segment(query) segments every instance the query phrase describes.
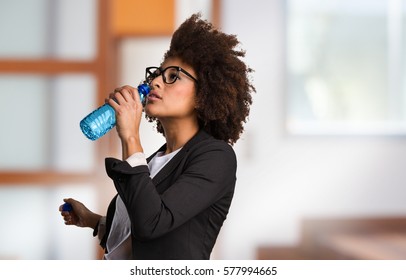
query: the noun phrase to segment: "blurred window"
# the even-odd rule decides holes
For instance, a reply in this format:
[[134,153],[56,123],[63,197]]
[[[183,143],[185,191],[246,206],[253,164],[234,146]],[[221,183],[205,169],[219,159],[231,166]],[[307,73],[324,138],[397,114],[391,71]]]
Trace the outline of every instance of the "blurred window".
[[58,209],[64,197],[76,197],[95,209],[100,186],[103,180],[96,176],[96,151],[99,145],[90,141],[82,135],[79,126],[80,120],[100,103],[100,92],[104,92],[107,78],[103,71],[106,66],[106,56],[100,56],[101,41],[98,37],[97,23],[103,27],[105,23],[106,1],[88,0],[0,0],[0,124],[1,128],[0,145],[0,219],[2,226],[0,233],[0,259],[93,259],[97,257],[97,242],[88,232],[65,226]]
[[85,202],[90,209],[96,209],[96,204],[95,197],[97,197],[95,190],[91,185],[82,184],[70,185],[54,185],[50,186],[38,185],[26,185],[0,185],[0,219],[2,226],[0,232],[0,259],[46,260],[59,259],[63,259],[67,260],[72,259],[94,259],[96,254],[96,244],[97,240],[88,231],[74,227],[67,227],[64,223],[57,209],[62,202],[60,197],[68,197],[72,196],[80,198]]
[[94,164],[94,145],[83,136],[79,128],[79,121],[90,111],[95,108],[96,92],[95,81],[93,75],[77,74],[49,76],[28,74],[20,75],[5,75],[0,73],[0,100],[4,100],[0,104],[2,136],[0,138],[0,170],[31,171],[50,170],[64,172],[91,172]]
[[397,134],[406,132],[406,90],[404,65],[406,57],[406,29],[405,22],[406,0],[289,0],[287,6],[287,131],[293,134]]
[[84,60],[89,60],[94,58],[96,51],[96,46],[97,32],[96,28],[97,18],[96,0],[1,0],[0,5],[0,59],[7,58],[12,58],[39,59],[50,58]]

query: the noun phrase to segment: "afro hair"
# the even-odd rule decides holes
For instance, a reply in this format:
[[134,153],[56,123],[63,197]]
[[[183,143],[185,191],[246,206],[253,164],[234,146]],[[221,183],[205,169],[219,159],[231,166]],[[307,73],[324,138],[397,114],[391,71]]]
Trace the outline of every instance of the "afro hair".
[[[256,92],[248,76],[254,71],[241,60],[245,55],[245,51],[237,48],[240,43],[235,35],[228,35],[215,28],[207,21],[201,19],[201,13],[193,15],[184,22],[180,26],[174,33],[172,37],[169,50],[164,55],[164,60],[171,58],[177,58],[194,69],[197,74],[196,95],[196,109],[200,127],[217,139],[223,140],[232,145],[239,139],[244,129],[243,127],[247,120],[252,102],[251,93]],[[160,133],[164,133],[161,125],[156,118],[146,117],[151,121],[157,121],[157,129]]]

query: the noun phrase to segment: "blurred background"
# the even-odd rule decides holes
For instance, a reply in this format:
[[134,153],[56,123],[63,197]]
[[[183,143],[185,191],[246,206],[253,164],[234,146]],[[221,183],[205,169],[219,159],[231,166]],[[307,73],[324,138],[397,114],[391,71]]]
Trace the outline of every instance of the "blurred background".
[[[99,259],[101,255],[97,240],[92,237],[92,230],[65,226],[58,210],[63,198],[72,197],[81,201],[92,211],[104,213],[116,190],[104,170],[104,157],[120,157],[120,148],[115,130],[93,143],[81,134],[79,123],[84,116],[104,102],[104,98],[117,86],[125,84],[136,85],[143,80],[145,67],[160,65],[175,28],[193,13],[198,12],[226,33],[236,34],[246,52],[245,62],[255,70],[252,76],[257,92],[254,96],[250,117],[240,141],[234,146],[238,159],[237,187],[233,203],[212,255],[212,259],[406,259],[406,139],[406,0],[164,0],[146,1],[134,0],[0,0],[0,172],[0,259]],[[145,120],[142,124],[142,142],[147,155],[159,148],[165,141]]]

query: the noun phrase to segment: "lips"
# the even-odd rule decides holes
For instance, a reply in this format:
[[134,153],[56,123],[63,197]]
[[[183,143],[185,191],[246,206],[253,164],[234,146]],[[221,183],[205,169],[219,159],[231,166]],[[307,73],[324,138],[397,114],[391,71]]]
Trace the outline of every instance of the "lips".
[[148,95],[148,100],[159,100],[163,98],[155,92],[150,92]]

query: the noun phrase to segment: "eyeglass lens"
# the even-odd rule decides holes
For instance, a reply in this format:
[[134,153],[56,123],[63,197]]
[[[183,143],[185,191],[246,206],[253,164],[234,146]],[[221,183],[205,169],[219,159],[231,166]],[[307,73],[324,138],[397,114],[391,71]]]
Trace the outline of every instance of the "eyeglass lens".
[[149,67],[151,68],[147,68],[146,79],[148,83],[149,83],[160,75],[162,74],[163,80],[165,83],[170,84],[174,83],[177,79],[179,74],[179,72],[178,68],[174,67],[169,67],[163,70],[159,68],[155,67]]

